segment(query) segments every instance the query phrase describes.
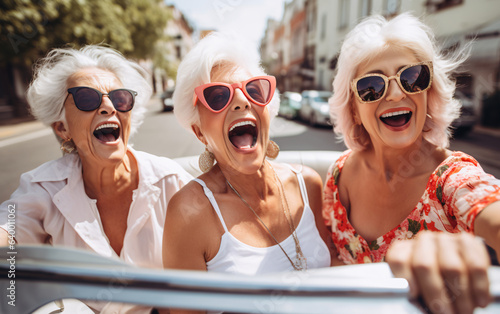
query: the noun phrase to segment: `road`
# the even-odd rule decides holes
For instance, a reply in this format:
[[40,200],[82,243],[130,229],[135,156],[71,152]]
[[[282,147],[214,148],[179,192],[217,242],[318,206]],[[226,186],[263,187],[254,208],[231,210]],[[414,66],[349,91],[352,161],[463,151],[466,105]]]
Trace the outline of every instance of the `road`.
[[[3,127],[0,133],[0,156],[0,201],[6,200],[19,184],[19,176],[24,172],[31,170],[43,163],[61,156],[57,141],[51,131],[37,122],[31,122],[18,126]],[[160,101],[155,98],[148,104],[148,112],[144,122],[137,134],[130,140],[134,148],[154,154],[171,158],[193,155],[198,155],[203,151],[204,147],[194,136],[179,125],[172,112],[160,112]],[[278,144],[282,150],[344,150],[345,146],[337,140],[330,128],[312,128],[302,123],[276,118],[271,128],[271,136]],[[478,160],[486,171],[500,178],[500,137],[473,132],[466,137],[453,140],[450,149],[455,150],[460,150],[472,155]]]

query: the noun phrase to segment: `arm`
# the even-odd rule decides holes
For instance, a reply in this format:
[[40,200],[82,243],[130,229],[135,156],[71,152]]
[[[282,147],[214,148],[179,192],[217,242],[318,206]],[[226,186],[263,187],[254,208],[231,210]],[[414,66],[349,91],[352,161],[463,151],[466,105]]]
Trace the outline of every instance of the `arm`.
[[443,193],[437,195],[441,202],[446,204],[445,208],[447,216],[454,217],[460,230],[465,231],[452,234],[444,232],[420,232],[414,241],[395,242],[385,258],[396,276],[406,278],[409,282],[412,296],[421,295],[431,311],[456,311],[460,309],[470,314],[476,306],[484,307],[490,302],[489,287],[487,272],[489,265],[489,257],[483,243],[467,232],[474,230],[476,234],[485,238],[488,243],[498,250],[499,246],[499,240],[500,221],[498,195],[499,181],[491,176],[484,173],[475,160],[463,158],[443,170],[436,184]]
[[474,225],[475,234],[483,238],[487,244],[495,250],[498,258],[500,258],[500,200],[487,206],[481,211],[476,218]]
[[[189,270],[198,270],[207,271],[206,265],[205,256],[208,243],[206,239],[208,238],[207,218],[203,216],[207,201],[201,189],[194,186],[195,182],[186,186],[173,196],[168,205],[164,229],[163,240],[163,262],[164,268],[169,268]],[[189,313],[205,313],[197,311],[181,310],[170,309],[170,312],[163,310],[159,313],[170,313],[174,314]]]
[[[196,190],[193,185],[189,185],[174,195],[169,203],[166,216],[163,238],[163,262],[164,268],[168,268],[206,271],[206,266],[205,255],[207,242],[206,240],[206,227],[203,222],[201,210],[201,206],[193,201],[200,197]],[[189,195],[198,195],[194,197]]]
[[9,244],[9,240],[7,231],[1,228],[0,229],[0,246],[8,246]]
[[[21,243],[46,243],[48,236],[44,221],[51,218],[54,207],[51,194],[38,182],[32,182],[33,176],[31,172],[21,174],[19,186],[9,199],[0,204],[0,246],[5,246],[11,244],[12,240]],[[61,182],[51,182],[49,184],[53,191],[57,191],[65,185]],[[8,229],[11,233],[6,233]]]
[[304,166],[302,173],[307,187],[308,196],[311,209],[314,214],[315,218],[316,226],[318,230],[321,237],[326,244],[330,252],[331,258],[331,266],[342,265],[344,264],[338,259],[336,251],[332,240],[330,234],[329,229],[325,223],[322,214],[322,208],[323,204],[322,199],[323,193],[322,189],[323,185],[322,180],[320,176],[317,172],[310,168]]

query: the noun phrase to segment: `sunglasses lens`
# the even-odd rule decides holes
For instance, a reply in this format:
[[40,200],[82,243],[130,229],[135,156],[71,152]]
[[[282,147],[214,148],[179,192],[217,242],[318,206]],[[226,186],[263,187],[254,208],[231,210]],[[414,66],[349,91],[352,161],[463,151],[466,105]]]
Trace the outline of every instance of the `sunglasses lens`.
[[269,81],[264,79],[257,79],[252,81],[251,81],[246,84],[245,89],[247,93],[252,99],[255,102],[262,105],[267,104],[271,97],[272,97],[271,92],[271,85]]
[[203,91],[203,95],[207,104],[215,111],[219,111],[223,109],[227,104],[229,100],[230,96],[230,89],[225,86],[212,86],[207,88]]
[[73,95],[74,101],[76,106],[79,110],[86,111],[91,111],[96,109],[99,107],[101,99],[99,94],[94,90],[89,88],[83,87],[77,90]]
[[112,102],[115,109],[121,112],[125,112],[129,111],[133,108],[134,102],[134,98],[131,92],[127,90],[114,90],[109,93],[109,97]]
[[430,81],[430,71],[428,65],[417,65],[406,69],[401,73],[400,80],[401,84],[406,91],[410,93],[418,92],[424,90],[429,87]]
[[383,78],[378,76],[370,76],[361,79],[357,82],[356,86],[358,94],[363,101],[368,102],[377,100],[381,98],[384,93],[385,87],[385,82]]

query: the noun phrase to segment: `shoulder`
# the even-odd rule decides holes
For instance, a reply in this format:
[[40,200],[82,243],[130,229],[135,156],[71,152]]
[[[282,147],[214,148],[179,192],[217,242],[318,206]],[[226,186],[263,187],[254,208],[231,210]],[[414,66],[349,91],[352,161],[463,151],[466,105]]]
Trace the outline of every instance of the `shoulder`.
[[212,212],[210,202],[205,194],[203,187],[198,183],[194,181],[191,181],[178,191],[170,200],[168,206],[167,215],[174,216],[182,215],[184,221],[187,222],[203,221],[204,217]]
[[343,152],[342,153],[330,166],[327,175],[327,177],[333,176],[335,172],[340,172],[346,163],[347,159],[350,163],[353,158],[352,157],[348,159],[351,155],[352,156],[357,154],[350,149]]
[[307,166],[299,164],[278,164],[277,169],[286,169],[288,175],[286,180],[289,180],[295,184],[298,184],[298,175],[302,176],[304,182],[307,190],[307,194],[315,196],[317,192],[318,193],[322,193],[323,183],[321,176],[313,169]]
[[469,155],[459,151],[455,151],[450,153],[448,157],[441,162],[435,170],[434,173],[435,176],[442,179],[446,179],[450,177],[455,175],[466,176],[475,176],[479,174],[484,174],[484,171],[476,159]]
[[313,169],[307,166],[303,166],[302,171],[303,172],[301,172],[307,187],[311,187],[322,188],[323,182],[321,176]]
[[21,175],[21,181],[38,182],[49,182],[62,181],[68,179],[75,170],[80,170],[81,166],[80,160],[78,154],[67,154],[57,159],[52,160],[45,163],[30,171],[26,172]]

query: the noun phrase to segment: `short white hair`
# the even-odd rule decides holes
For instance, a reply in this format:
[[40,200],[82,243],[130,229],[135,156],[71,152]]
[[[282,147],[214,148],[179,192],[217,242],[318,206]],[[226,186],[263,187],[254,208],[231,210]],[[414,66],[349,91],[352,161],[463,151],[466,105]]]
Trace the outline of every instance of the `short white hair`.
[[[267,75],[262,68],[260,64],[260,58],[256,48],[252,47],[249,42],[245,42],[234,35],[225,33],[214,32],[199,41],[195,46],[185,57],[179,66],[178,71],[175,90],[173,95],[174,109],[174,114],[181,125],[186,129],[192,132],[192,125],[199,125],[200,121],[197,108],[193,106],[194,90],[196,87],[210,82],[210,76],[213,69],[219,66],[229,66],[240,67],[248,71],[253,76]],[[276,91],[271,102],[267,105],[271,118],[275,117],[279,108],[279,96],[277,91]]]
[[90,68],[97,68],[109,71],[116,75],[125,88],[137,91],[134,107],[131,112],[131,135],[135,133],[143,120],[146,109],[145,105],[151,96],[152,90],[146,78],[148,73],[136,63],[128,60],[119,52],[111,48],[99,45],[88,45],[78,50],[71,48],[57,48],[50,51],[46,57],[39,60],[35,65],[33,79],[27,91],[27,100],[34,117],[49,126],[58,121],[66,121],[65,116],[64,103],[68,93],[68,79],[79,70]]
[[333,83],[334,95],[329,99],[330,109],[330,114],[335,126],[335,131],[350,149],[357,150],[364,150],[370,143],[369,136],[365,130],[356,136],[351,133],[354,124],[352,103],[354,99],[350,86],[360,64],[366,62],[391,46],[410,49],[419,61],[433,61],[433,81],[427,97],[428,112],[433,118],[427,118],[424,127],[424,138],[430,142],[440,147],[448,147],[451,133],[449,129],[451,122],[459,116],[460,106],[459,102],[453,98],[455,87],[455,83],[451,76],[453,72],[463,63],[468,56],[468,46],[451,56],[445,56],[437,46],[432,30],[418,19],[409,13],[403,13],[390,20],[378,15],[371,16],[359,23],[346,37],[343,43],[337,65],[337,72]]

